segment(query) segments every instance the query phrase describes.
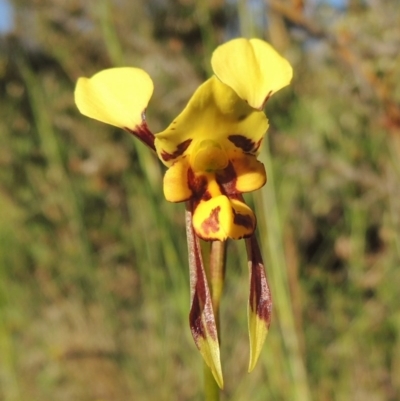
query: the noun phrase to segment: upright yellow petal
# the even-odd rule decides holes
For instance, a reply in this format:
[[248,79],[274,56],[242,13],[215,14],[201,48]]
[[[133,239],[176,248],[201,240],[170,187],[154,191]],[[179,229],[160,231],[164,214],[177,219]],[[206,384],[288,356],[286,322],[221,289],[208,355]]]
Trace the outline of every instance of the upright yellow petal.
[[266,42],[259,39],[250,39],[239,38],[230,41],[218,47],[214,52],[211,61],[212,67],[214,72],[219,79],[234,90],[240,98],[244,100],[252,107],[259,110],[262,110],[267,99],[274,93],[290,83],[292,76],[292,68],[287,60],[278,54],[274,48]]
[[137,68],[123,67],[121,68],[112,68],[101,71],[90,78],[79,78],[75,91],[75,101],[77,106],[81,113],[89,117],[111,125],[126,129],[133,130],[143,122],[143,114],[153,93],[153,82],[146,72]]

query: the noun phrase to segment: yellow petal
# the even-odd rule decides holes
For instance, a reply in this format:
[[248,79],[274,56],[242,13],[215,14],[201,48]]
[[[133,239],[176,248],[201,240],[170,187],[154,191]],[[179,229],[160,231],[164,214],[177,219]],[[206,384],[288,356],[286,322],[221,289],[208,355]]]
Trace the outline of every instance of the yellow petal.
[[114,126],[133,130],[142,123],[143,118],[143,114],[153,93],[153,82],[146,72],[137,68],[121,67],[123,68],[112,68],[101,71],[90,78],[79,78],[75,91],[75,102],[80,112],[86,116]]
[[205,240],[216,240],[223,241],[228,238],[237,239],[250,236],[254,232],[256,223],[254,214],[248,206],[239,200],[231,199],[224,195],[220,195],[205,201],[201,201],[195,209],[193,216],[193,226],[196,233],[199,237]]
[[[264,165],[256,159],[253,155],[242,154],[238,156],[240,157],[235,156],[231,157],[230,160],[232,164],[236,174],[237,178],[235,184],[235,189],[240,193],[244,193],[254,191],[262,187],[266,182],[266,173]],[[235,152],[234,155],[238,153],[239,152]]]
[[189,165],[188,161],[186,157],[176,161],[165,173],[163,183],[164,195],[166,199],[171,202],[180,202],[188,200],[192,195],[192,191],[189,186],[189,179],[188,175]]
[[183,111],[170,125],[165,131],[156,134],[155,144],[157,152],[161,160],[169,167],[176,159],[199,149],[202,143],[218,143],[226,151],[232,148],[239,148],[248,153],[257,153],[262,139],[268,127],[268,121],[264,113],[251,108],[229,87],[221,82],[214,76],[201,85],[196,91]]
[[290,83],[292,76],[292,68],[287,60],[278,54],[274,48],[266,42],[259,39],[250,39],[239,38],[230,41],[220,46],[214,51],[211,62],[213,70],[217,77],[224,83],[232,88],[240,98],[246,101],[252,107],[259,110],[262,110],[267,99],[274,93]]

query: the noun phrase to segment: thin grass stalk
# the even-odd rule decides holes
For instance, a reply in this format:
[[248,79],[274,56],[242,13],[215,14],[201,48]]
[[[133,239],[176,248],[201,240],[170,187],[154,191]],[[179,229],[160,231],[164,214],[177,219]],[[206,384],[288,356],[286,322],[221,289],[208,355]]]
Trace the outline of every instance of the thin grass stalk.
[[[6,401],[17,401],[21,400],[20,388],[18,378],[16,354],[17,349],[14,343],[12,332],[7,321],[7,311],[11,310],[13,302],[11,298],[12,288],[7,280],[8,270],[13,263],[7,256],[6,249],[15,249],[15,245],[11,239],[7,223],[0,229],[0,263],[0,399]],[[6,203],[1,202],[1,197],[0,202],[1,207],[5,207]],[[5,214],[1,214],[3,223],[5,219]]]
[[92,270],[93,264],[89,240],[87,236],[87,232],[83,221],[82,210],[80,206],[80,199],[65,168],[62,160],[61,151],[57,136],[50,121],[47,102],[43,94],[43,90],[37,78],[32,71],[23,58],[18,59],[18,67],[25,83],[35,126],[41,142],[41,146],[49,164],[47,175],[48,180],[58,188],[62,193],[63,202],[62,206],[68,218],[71,235],[75,242],[75,248],[79,250],[81,263],[87,270]]
[[111,60],[114,65],[122,65],[124,60],[123,51],[121,46],[113,23],[111,19],[111,5],[109,0],[102,0],[99,5],[100,5],[98,10],[99,14],[101,32],[109,55]]
[[211,76],[213,73],[211,66],[209,62],[210,56],[217,45],[214,33],[214,29],[210,13],[210,7],[208,2],[196,2],[196,8],[195,17],[199,26],[202,39],[202,42],[204,49],[203,65],[202,65],[208,76]]

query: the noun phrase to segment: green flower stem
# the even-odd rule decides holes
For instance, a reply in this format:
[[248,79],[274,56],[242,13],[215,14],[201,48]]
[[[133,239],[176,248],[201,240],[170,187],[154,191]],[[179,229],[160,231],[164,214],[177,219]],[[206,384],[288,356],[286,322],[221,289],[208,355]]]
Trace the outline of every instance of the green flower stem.
[[218,331],[219,333],[219,311],[221,295],[223,290],[225,271],[225,259],[226,242],[217,241],[213,241],[211,244],[210,261],[209,270],[207,273],[207,277],[211,295],[213,308]]
[[[220,342],[220,320],[219,315],[221,295],[223,290],[225,272],[226,248],[226,242],[214,241],[211,243],[210,262],[206,273],[212,301],[212,304]],[[205,401],[219,401],[220,397],[220,390],[208,366],[204,363],[204,383]]]
[[204,387],[205,401],[218,401],[220,400],[219,393],[220,395],[220,390],[217,383],[216,382],[210,369],[206,364],[207,363],[203,363]]

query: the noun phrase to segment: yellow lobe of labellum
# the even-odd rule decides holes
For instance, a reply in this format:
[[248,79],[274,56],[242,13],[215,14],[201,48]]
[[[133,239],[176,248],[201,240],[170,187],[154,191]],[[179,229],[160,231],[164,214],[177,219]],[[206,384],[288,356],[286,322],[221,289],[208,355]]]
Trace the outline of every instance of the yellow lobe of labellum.
[[230,162],[231,162],[237,178],[236,179],[235,188],[238,192],[243,193],[254,191],[262,187],[266,182],[266,173],[265,168],[263,164],[257,160],[255,156],[246,154],[242,154],[238,156],[238,152],[231,152],[234,154],[230,158]]
[[193,194],[188,184],[188,174],[189,164],[186,156],[176,161],[165,173],[163,183],[164,195],[167,201],[172,202],[180,202],[185,201],[191,198]]
[[133,130],[143,122],[143,114],[153,93],[153,82],[147,73],[141,69],[128,67],[122,67],[103,70],[89,78],[80,77],[78,80],[75,91],[75,102],[80,112],[84,115],[102,122],[121,128],[127,128]]
[[271,95],[289,84],[292,78],[292,68],[287,60],[278,54],[274,48],[266,42],[259,39],[250,39],[239,38],[230,41],[218,47],[214,52],[211,60],[212,68],[216,76],[224,83],[233,89],[241,99],[245,100],[251,107],[258,110],[262,110],[266,102]]
[[239,239],[250,236],[254,232],[256,224],[255,216],[250,208],[244,203],[234,199],[230,199],[224,195],[218,195],[206,201],[201,201],[195,209],[193,216],[193,226],[196,233],[199,237],[205,240],[215,240],[224,241],[228,238]]

